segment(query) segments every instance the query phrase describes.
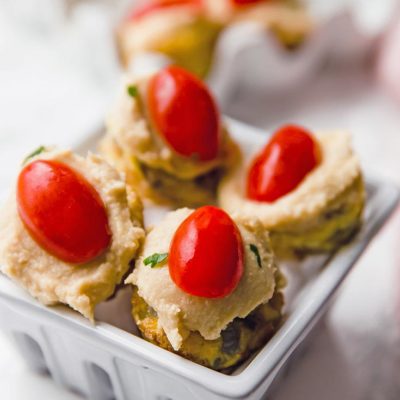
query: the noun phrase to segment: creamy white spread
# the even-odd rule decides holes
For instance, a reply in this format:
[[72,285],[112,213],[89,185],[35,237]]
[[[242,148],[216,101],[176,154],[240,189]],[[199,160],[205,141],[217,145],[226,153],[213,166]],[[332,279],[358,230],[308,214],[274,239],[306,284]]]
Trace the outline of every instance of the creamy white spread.
[[86,178],[98,192],[105,206],[112,235],[110,247],[100,256],[88,263],[81,265],[74,265],[64,262],[48,253],[38,245],[28,233],[17,212],[14,192],[6,204],[0,211],[0,265],[3,272],[30,292],[30,294],[46,305],[62,303],[70,306],[93,321],[94,306],[112,295],[117,285],[129,268],[129,263],[136,254],[144,236],[144,231],[141,226],[141,203],[133,192],[128,193],[123,177],[100,157],[91,153],[85,158],[64,150],[52,150],[34,158],[57,160],[66,164]]
[[[163,329],[174,349],[178,350],[189,331],[197,331],[207,340],[217,339],[220,335],[222,330],[234,319],[238,317],[244,318],[259,305],[268,302],[272,296],[275,288],[274,274],[276,269],[268,235],[263,227],[255,220],[249,221],[247,225],[238,225],[244,243],[245,255],[245,266],[243,275],[238,285],[232,293],[224,298],[210,299],[193,296],[183,292],[172,280],[169,273],[168,264],[154,268],[144,264],[143,259],[153,254],[169,252],[170,244],[175,232],[179,226],[193,211],[185,208],[170,213],[155,227],[150,230],[145,241],[141,254],[136,263],[135,269],[125,282],[137,285],[139,295],[157,312],[159,327]],[[258,265],[256,256],[250,249],[249,244],[257,246],[262,262],[262,268]]]

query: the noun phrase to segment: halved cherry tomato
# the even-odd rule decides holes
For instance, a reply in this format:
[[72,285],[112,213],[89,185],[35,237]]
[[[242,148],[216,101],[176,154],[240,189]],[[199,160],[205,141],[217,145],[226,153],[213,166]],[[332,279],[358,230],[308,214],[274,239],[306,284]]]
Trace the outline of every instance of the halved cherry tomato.
[[148,91],[148,101],[150,116],[156,128],[172,148],[179,154],[185,157],[195,157],[203,161],[213,160],[218,155],[220,138],[220,129],[219,112],[211,94],[205,85],[197,78],[183,69],[175,66],[170,66],[157,73],[150,81]]
[[250,168],[247,179],[247,195],[250,199],[263,202],[273,202],[296,188],[308,173],[312,171],[320,162],[320,153],[318,144],[310,132],[301,127],[292,125],[288,125],[283,127],[275,133],[264,149],[255,159]]
[[17,201],[19,216],[32,237],[40,246],[54,256],[66,262],[77,264],[86,263],[103,253],[110,243],[111,237],[106,210],[98,193],[86,179],[63,163],[51,160],[36,160],[24,167],[19,176],[17,184]]
[[196,9],[202,5],[202,0],[153,0],[153,1],[142,3],[137,7],[136,6],[133,10],[128,16],[127,20],[133,21],[141,18],[152,13],[152,12],[167,8],[174,6],[187,5],[192,6]]
[[226,297],[237,287],[243,273],[244,266],[243,243],[240,233],[236,225],[226,212],[216,207],[210,206],[205,206],[196,210],[186,219],[182,223],[177,230],[171,243],[169,255],[169,270],[171,278],[180,289],[189,294],[200,297],[213,298]]

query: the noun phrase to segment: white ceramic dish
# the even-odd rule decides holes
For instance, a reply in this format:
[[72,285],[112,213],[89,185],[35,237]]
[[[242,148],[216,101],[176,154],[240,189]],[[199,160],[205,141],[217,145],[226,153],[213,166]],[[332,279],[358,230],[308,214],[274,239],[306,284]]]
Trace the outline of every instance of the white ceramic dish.
[[[103,304],[96,313],[98,321],[95,326],[73,311],[63,306],[47,307],[41,305],[4,276],[0,276],[0,328],[12,338],[29,364],[39,372],[49,372],[58,383],[94,400],[131,400],[135,399],[156,400],[178,400],[261,399],[271,389],[279,374],[292,363],[294,353],[309,334],[328,306],[332,298],[347,274],[394,209],[399,199],[399,191],[395,186],[366,176],[368,197],[363,228],[352,242],[334,255],[310,258],[303,262],[285,266],[291,282],[286,293],[288,318],[276,335],[248,362],[228,376],[203,367],[151,344],[138,337],[129,315],[129,289],[121,290],[114,299]],[[230,130],[245,152],[252,151],[267,139],[255,129],[238,122],[227,120]],[[94,148],[101,131],[73,146],[76,150],[83,152]],[[165,210],[158,210],[158,216],[152,211],[151,218],[158,218]]]

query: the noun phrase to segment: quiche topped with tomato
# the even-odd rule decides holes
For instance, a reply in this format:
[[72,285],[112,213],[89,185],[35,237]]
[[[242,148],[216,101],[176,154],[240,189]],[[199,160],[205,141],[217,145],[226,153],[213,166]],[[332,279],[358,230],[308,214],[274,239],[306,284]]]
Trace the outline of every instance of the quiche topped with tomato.
[[222,25],[208,17],[202,0],[153,0],[142,2],[132,10],[120,24],[117,31],[117,42],[121,60],[123,65],[128,66],[135,57],[143,53],[160,53],[169,57],[173,63],[182,67],[200,77],[204,77],[207,73],[211,64],[215,43]]
[[205,366],[219,370],[235,365],[261,346],[273,335],[281,321],[283,298],[281,291],[284,281],[275,262],[268,235],[256,219],[246,225],[235,222],[224,210],[211,206],[204,206],[194,211],[186,208],[171,212],[149,232],[133,272],[125,282],[135,285],[132,303],[133,316],[141,332],[146,339],[167,349],[176,352]]
[[100,149],[107,159],[118,168],[126,173],[128,182],[146,198],[159,202],[168,202],[175,205],[196,206],[213,202],[217,184],[221,174],[227,168],[236,160],[238,151],[222,123],[218,109],[211,94],[204,84],[192,75],[178,67],[167,67],[148,77],[128,80],[118,100],[107,121],[107,135],[100,145]]
[[41,148],[34,156],[25,162],[19,174],[14,194],[0,213],[0,255],[1,271],[26,289],[41,302],[48,305],[63,303],[78,311],[86,317],[93,320],[95,306],[112,295],[115,289],[129,269],[130,263],[137,253],[144,236],[144,231],[141,226],[142,214],[141,202],[135,193],[127,188],[122,176],[100,157],[92,154],[84,158],[66,150],[48,150]]
[[334,250],[351,239],[360,226],[365,199],[365,190],[359,160],[352,150],[350,136],[343,132],[334,132],[323,134],[314,134],[299,126],[285,126],[276,132],[261,152],[244,167],[240,166],[231,171],[223,180],[219,189],[219,202],[223,208],[235,214],[240,221],[257,217],[270,234],[273,247],[279,256],[301,256],[308,254]]

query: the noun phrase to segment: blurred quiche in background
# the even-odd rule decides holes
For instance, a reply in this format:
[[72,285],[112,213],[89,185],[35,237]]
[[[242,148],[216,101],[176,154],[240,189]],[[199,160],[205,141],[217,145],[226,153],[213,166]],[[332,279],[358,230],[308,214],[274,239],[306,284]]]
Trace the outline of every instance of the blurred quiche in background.
[[303,2],[296,0],[204,0],[205,7],[210,18],[226,27],[241,22],[254,23],[264,28],[266,32],[271,32],[284,47],[291,48],[295,47],[300,44],[312,31],[314,27],[314,23]]
[[271,32],[284,47],[292,48],[300,44],[310,33],[313,29],[313,22],[305,7],[300,1],[292,0],[150,0],[141,2],[131,10],[118,26],[116,38],[121,61],[124,67],[129,67],[130,63],[138,56],[145,53],[160,53],[166,55],[173,64],[180,66],[200,77],[205,78],[212,64],[214,52],[218,38],[225,28],[241,22],[254,23],[264,28],[266,32]]
[[204,77],[207,73],[211,64],[214,45],[221,28],[221,24],[208,18],[202,0],[152,0],[140,2],[120,24],[117,30],[117,42],[122,64],[127,67],[134,57],[145,52],[161,53],[169,57],[173,63],[186,69],[200,77]]

